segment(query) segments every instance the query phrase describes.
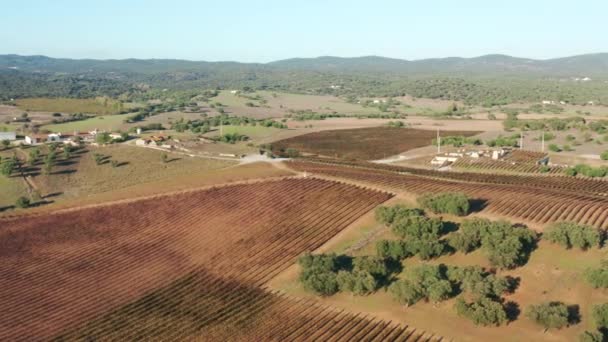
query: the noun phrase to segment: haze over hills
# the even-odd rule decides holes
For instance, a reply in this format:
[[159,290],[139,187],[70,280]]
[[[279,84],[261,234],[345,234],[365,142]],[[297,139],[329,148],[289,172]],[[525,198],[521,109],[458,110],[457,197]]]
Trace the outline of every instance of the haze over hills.
[[33,72],[80,73],[103,72],[138,73],[188,72],[207,71],[212,69],[256,72],[286,70],[345,73],[358,72],[364,73],[375,72],[396,73],[406,75],[458,75],[462,74],[473,75],[488,74],[522,76],[538,75],[548,77],[573,77],[577,76],[600,77],[608,76],[608,53],[598,53],[543,60],[539,60],[494,54],[471,58],[449,57],[408,61],[408,60],[374,56],[355,57],[351,58],[328,56],[312,58],[294,58],[265,63],[213,62],[170,59],[134,59],[112,60],[52,58],[43,56],[0,55],[0,70],[15,70]]

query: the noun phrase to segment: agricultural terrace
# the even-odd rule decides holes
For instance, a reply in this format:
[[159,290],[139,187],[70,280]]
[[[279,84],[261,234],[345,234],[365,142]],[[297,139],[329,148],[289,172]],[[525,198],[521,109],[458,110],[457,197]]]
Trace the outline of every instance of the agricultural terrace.
[[[429,145],[436,136],[435,131],[392,127],[374,127],[370,128],[325,131],[306,134],[278,141],[272,144],[273,151],[280,154],[289,149],[294,149],[301,153],[349,159],[358,159],[369,160],[385,158],[415,148]],[[455,135],[472,136],[479,132],[464,131],[450,133]]]
[[[311,178],[293,178],[183,192],[138,200],[59,211],[46,215],[30,215],[0,218],[0,297],[5,298],[0,303],[0,340],[45,340],[57,336],[64,340],[97,339],[140,339],[181,340],[199,337],[216,336],[232,339],[242,333],[228,327],[261,319],[258,332],[266,334],[275,322],[262,319],[273,313],[268,307],[279,309],[289,303],[282,297],[261,291],[257,288],[291,265],[303,251],[315,250],[362,215],[390,198],[390,194],[339,183]],[[386,322],[370,321],[309,305],[287,305],[300,325],[285,324],[277,333],[298,336],[309,329],[322,334],[351,337],[359,332],[392,333],[378,330],[378,325],[388,326]],[[316,324],[315,314],[325,313],[336,318],[332,325]],[[403,340],[412,333],[391,325],[391,330]],[[352,331],[346,327],[356,326],[366,331]]]

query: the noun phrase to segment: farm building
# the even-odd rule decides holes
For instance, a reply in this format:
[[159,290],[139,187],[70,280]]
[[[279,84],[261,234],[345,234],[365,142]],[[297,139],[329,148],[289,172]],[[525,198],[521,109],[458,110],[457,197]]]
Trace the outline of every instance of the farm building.
[[0,141],[6,140],[11,141],[17,140],[16,139],[16,133],[14,132],[0,132]]
[[43,134],[30,134],[25,136],[25,144],[32,145],[39,144],[45,142],[47,138],[47,135]]
[[76,137],[80,137],[84,141],[92,141],[95,136],[90,133],[75,132],[72,134],[52,133],[48,134],[30,134],[25,137],[25,144],[32,145],[45,143],[58,142],[68,143],[72,144],[76,142]]

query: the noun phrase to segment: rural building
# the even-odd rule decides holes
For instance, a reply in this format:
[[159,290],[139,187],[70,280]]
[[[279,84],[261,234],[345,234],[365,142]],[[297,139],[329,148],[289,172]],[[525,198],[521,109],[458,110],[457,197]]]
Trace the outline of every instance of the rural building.
[[51,133],[47,135],[47,137],[46,141],[49,142],[61,142],[63,141],[65,137],[60,133]]
[[16,139],[16,133],[14,132],[0,132],[0,141],[6,140],[11,141],[17,140]]
[[25,142],[26,144],[33,145],[45,142],[47,138],[47,135],[41,134],[30,134],[25,136]]

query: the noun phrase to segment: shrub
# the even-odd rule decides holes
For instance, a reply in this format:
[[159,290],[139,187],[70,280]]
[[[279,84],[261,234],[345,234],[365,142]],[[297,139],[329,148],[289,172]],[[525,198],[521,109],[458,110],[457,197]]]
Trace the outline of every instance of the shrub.
[[573,176],[573,177],[577,175],[578,173],[576,169],[577,168],[571,167],[565,169],[565,174],[568,176]]
[[469,199],[464,193],[452,192],[446,192],[448,193],[429,194],[424,195],[418,198],[418,202],[423,208],[427,208],[435,213],[439,213],[452,214],[458,216],[464,216],[468,214],[470,208]]
[[95,153],[93,154],[93,158],[94,160],[96,165],[100,165],[103,164],[104,158],[105,157],[101,154],[99,153]]
[[578,224],[573,222],[558,222],[549,226],[545,231],[543,235],[543,238],[553,243],[556,243],[566,248],[576,247],[584,250],[595,246],[599,247],[601,242],[601,235],[599,230],[591,226]]
[[562,151],[560,147],[558,145],[554,144],[549,144],[548,149],[553,152],[560,152]]
[[526,316],[533,321],[541,325],[547,329],[552,328],[558,329],[568,325],[569,321],[569,312],[567,306],[561,302],[549,302],[536,305],[531,305],[526,312]]
[[579,337],[579,341],[582,342],[603,342],[604,338],[603,334],[599,332],[585,331]]
[[31,204],[29,199],[25,197],[19,197],[15,203],[15,206],[18,208],[26,208],[30,207]]
[[481,297],[470,303],[465,302],[464,299],[460,298],[455,302],[455,308],[458,314],[459,315],[467,318],[477,325],[489,326],[491,325],[498,326],[507,322],[507,315],[505,309],[500,303],[485,297]]
[[605,304],[594,305],[592,309],[592,316],[594,320],[597,327],[600,328],[608,328],[608,303],[603,303]]
[[608,151],[605,151],[601,153],[600,156],[601,160],[608,160]]
[[298,150],[293,148],[288,148],[287,147],[286,152],[287,157],[292,158],[296,158],[300,155]]
[[585,271],[585,276],[587,281],[595,288],[608,288],[608,260],[603,260],[598,268],[591,268]]

